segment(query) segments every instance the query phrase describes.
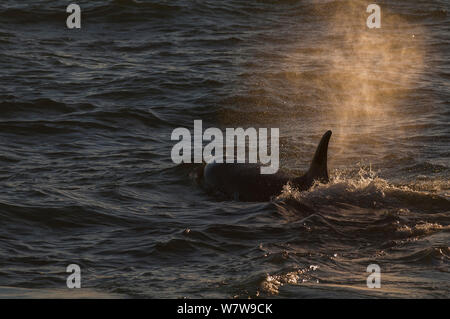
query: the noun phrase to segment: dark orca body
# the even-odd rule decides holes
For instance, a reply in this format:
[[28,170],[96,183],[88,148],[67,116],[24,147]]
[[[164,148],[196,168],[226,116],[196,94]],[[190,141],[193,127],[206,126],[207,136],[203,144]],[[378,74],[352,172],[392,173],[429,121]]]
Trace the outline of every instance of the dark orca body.
[[302,191],[309,189],[317,180],[326,184],[329,180],[327,168],[327,155],[328,145],[332,132],[328,130],[323,136],[318,146],[308,172],[301,177],[290,176],[280,172],[273,174],[260,174],[260,164],[229,163],[211,163],[206,165],[203,172],[204,183],[207,188],[217,190],[227,195],[236,200],[247,201],[269,201],[271,197],[279,195],[284,187],[288,182],[299,190]]

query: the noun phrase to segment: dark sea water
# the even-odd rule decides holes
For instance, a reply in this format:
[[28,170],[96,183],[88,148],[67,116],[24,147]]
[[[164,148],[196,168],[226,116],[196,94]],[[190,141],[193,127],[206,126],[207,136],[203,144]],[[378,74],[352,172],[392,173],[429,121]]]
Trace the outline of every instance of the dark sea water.
[[[195,298],[200,297],[241,298],[270,297],[297,298],[383,297],[450,298],[450,5],[447,0],[381,1],[382,29],[366,28],[366,7],[371,1],[316,0],[252,1],[146,1],[142,0],[76,1],[82,8],[82,29],[70,31],[66,26],[68,1],[32,0],[1,0],[0,13],[0,297],[94,296]],[[306,171],[320,136],[328,129],[333,130],[329,152],[330,183],[302,192],[288,188],[271,202],[255,203],[231,201],[207,192],[196,181],[197,164],[173,164],[170,155],[174,142],[169,138],[176,127],[192,128],[194,120],[202,119],[205,127],[279,127],[281,169],[295,174]],[[75,292],[66,288],[66,266],[73,263],[80,265],[82,289]],[[381,289],[368,289],[366,266],[376,263],[381,267]]]

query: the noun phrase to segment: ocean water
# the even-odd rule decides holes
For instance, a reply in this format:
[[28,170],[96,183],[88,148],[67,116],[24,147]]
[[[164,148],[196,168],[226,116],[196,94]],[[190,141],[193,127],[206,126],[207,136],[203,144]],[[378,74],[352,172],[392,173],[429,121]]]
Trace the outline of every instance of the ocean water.
[[[1,0],[0,9],[0,294],[2,298],[59,296],[173,298],[273,298],[450,298],[450,6],[448,1],[377,1],[381,8],[381,29],[368,29],[366,8],[371,1],[318,0],[250,1],[138,0],[76,1],[82,8],[82,26],[80,30],[66,28],[66,1],[35,0],[29,1]],[[332,129],[328,164],[331,181],[303,193],[288,187],[269,203],[235,202],[207,192],[196,181],[197,164],[173,164],[170,155],[174,142],[169,138],[176,127],[192,128],[194,120],[203,120],[204,127],[279,127],[281,169],[296,175],[306,171],[321,134]],[[66,266],[73,263],[81,266],[81,291],[66,289]],[[381,266],[381,289],[369,289],[366,283],[370,263]]]

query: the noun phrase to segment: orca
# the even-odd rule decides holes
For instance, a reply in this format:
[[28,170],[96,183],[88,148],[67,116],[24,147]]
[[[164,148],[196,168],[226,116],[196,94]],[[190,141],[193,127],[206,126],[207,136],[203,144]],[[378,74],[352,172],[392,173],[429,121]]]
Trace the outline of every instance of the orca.
[[216,162],[208,163],[204,168],[202,172],[203,182],[207,189],[221,192],[234,200],[255,202],[269,201],[275,196],[281,194],[283,187],[288,183],[299,190],[303,191],[307,190],[317,181],[328,184],[329,180],[327,165],[327,155],[329,142],[332,132],[329,130],[324,134],[319,143],[311,163],[308,171],[304,175],[297,177],[280,172],[273,174],[260,174],[260,168],[261,164],[243,163],[220,163]]

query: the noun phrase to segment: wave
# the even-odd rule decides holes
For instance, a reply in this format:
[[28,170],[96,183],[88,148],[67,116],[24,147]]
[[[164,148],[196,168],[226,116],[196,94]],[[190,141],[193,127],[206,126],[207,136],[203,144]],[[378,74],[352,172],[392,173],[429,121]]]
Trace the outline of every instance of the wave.
[[[86,20],[97,21],[105,20],[108,22],[127,22],[142,21],[142,19],[157,18],[166,18],[170,16],[175,16],[183,7],[179,5],[168,4],[167,2],[147,2],[132,0],[114,0],[106,2],[104,1],[100,4],[91,1],[87,3],[79,2],[83,16]],[[11,22],[27,24],[28,23],[60,23],[65,21],[68,15],[66,12],[67,3],[61,2],[52,5],[44,4],[37,4],[29,5],[25,4],[21,6],[11,7],[0,7],[0,20],[7,22]]]
[[[314,281],[319,284],[319,280],[314,278],[310,273],[316,271],[319,267],[315,265],[310,265],[309,267],[300,269],[282,274],[276,274],[272,275],[268,274],[261,283],[260,286],[262,292],[268,295],[277,295],[281,287],[287,284],[294,285],[310,281]],[[259,295],[259,293],[256,294]]]
[[154,111],[134,109],[125,107],[118,108],[113,111],[98,111],[96,105],[89,103],[75,103],[71,104],[57,101],[52,99],[44,98],[36,99],[28,101],[17,101],[14,96],[5,96],[4,101],[0,103],[0,107],[2,110],[2,118],[0,121],[0,128],[6,132],[12,133],[51,134],[59,134],[76,132],[82,129],[118,130],[124,128],[123,121],[130,121],[143,124],[150,127],[158,127],[170,124]]
[[7,100],[0,103],[0,107],[2,111],[2,117],[20,116],[34,114],[45,114],[46,116],[52,114],[65,114],[69,113],[74,112],[80,109],[93,109],[94,105],[84,104],[77,106],[75,105],[73,106],[60,102],[47,98],[33,99],[35,100],[18,102],[14,96],[10,96],[8,97],[0,97],[1,98]]
[[[243,18],[275,11],[281,15],[313,17],[332,17],[336,11],[348,12],[350,5],[348,1],[331,1],[306,3],[293,0],[277,1],[272,0],[253,2],[243,2],[235,1],[224,3],[218,3],[214,1],[204,1],[196,3],[188,2],[121,0],[110,0],[99,3],[79,1],[83,14],[89,21],[103,21],[111,23],[134,22],[148,21],[153,18],[155,19],[176,18],[182,14],[191,15],[206,15],[215,16],[219,15],[232,16]],[[24,24],[31,23],[60,23],[65,20],[67,16],[66,10],[67,2],[57,1],[50,4],[24,4],[13,6],[0,6],[0,20],[7,22],[12,22]],[[409,21],[442,21],[448,17],[448,9],[438,6],[411,6],[407,4],[397,4],[389,6],[401,12],[400,16]],[[361,1],[359,5],[364,8],[368,5]]]
[[[355,176],[346,176],[344,172],[340,171],[336,171],[329,184],[324,184],[316,183],[310,190],[301,192],[287,184],[282,193],[276,199],[278,203],[289,200],[294,200],[304,205],[318,209],[322,207],[345,205],[352,205],[364,208],[392,208],[407,209],[418,212],[437,213],[446,212],[450,211],[450,201],[448,197],[424,190],[416,190],[406,185],[395,185],[380,177],[373,171],[369,168],[361,167]],[[430,189],[436,188],[435,182],[431,184]],[[427,188],[422,183],[422,189]]]
[[4,223],[11,225],[23,224],[28,225],[42,226],[58,230],[68,228],[83,228],[87,226],[112,225],[133,225],[132,217],[123,218],[107,213],[101,212],[100,209],[89,208],[78,205],[68,205],[60,207],[41,206],[29,206],[12,204],[5,202],[0,202],[0,220]]
[[26,135],[30,136],[41,135],[39,134],[45,135],[68,134],[82,132],[87,129],[91,129],[115,131],[119,128],[110,125],[106,125],[95,121],[65,120],[50,121],[52,120],[31,120],[27,121],[21,120],[19,121],[6,121],[0,122],[0,129],[11,134]]

